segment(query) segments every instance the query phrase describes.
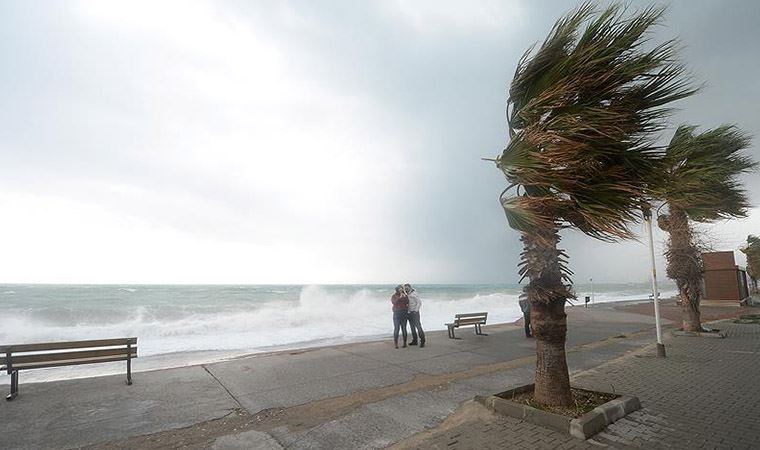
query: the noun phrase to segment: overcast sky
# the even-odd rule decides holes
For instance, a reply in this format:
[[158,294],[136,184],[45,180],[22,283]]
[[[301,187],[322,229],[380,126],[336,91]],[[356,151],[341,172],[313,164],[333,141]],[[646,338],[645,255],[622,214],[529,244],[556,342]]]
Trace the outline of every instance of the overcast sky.
[[[506,182],[494,166],[479,159],[498,155],[507,142],[504,108],[507,88],[519,57],[529,45],[544,38],[555,19],[577,3],[556,1],[279,1],[172,1],[0,1],[0,282],[125,283],[253,283],[516,282],[520,235],[508,227],[497,199]],[[700,95],[680,103],[672,126],[685,122],[711,126],[733,122],[758,137],[752,152],[758,158],[760,88],[760,1],[698,2],[683,0],[672,3],[666,25],[656,31],[656,40],[679,36],[684,44],[683,58],[706,87]],[[562,243],[568,250],[578,282],[646,281],[646,248],[642,243],[606,244],[566,231]],[[719,223],[707,229],[717,249],[736,250],[749,233],[760,234],[760,207],[746,220]],[[754,204],[760,204],[760,180],[756,174],[746,178]]]

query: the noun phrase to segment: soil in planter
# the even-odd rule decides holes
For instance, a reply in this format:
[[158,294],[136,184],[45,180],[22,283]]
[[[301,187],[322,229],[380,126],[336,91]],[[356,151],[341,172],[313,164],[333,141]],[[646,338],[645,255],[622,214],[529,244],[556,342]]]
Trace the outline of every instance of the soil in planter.
[[617,395],[606,393],[594,392],[581,389],[571,388],[572,398],[572,404],[569,406],[550,406],[539,403],[533,397],[533,391],[502,398],[518,403],[527,405],[548,412],[573,418],[577,418],[599,406],[618,397]]
[[760,314],[752,314],[748,315],[741,315],[738,319],[734,320],[734,323],[741,324],[760,324]]

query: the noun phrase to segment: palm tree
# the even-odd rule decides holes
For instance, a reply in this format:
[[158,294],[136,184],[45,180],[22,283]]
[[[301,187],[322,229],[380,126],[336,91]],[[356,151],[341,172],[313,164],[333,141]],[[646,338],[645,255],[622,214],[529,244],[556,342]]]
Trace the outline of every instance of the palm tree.
[[667,275],[676,282],[681,300],[683,329],[687,331],[702,331],[699,306],[702,293],[703,267],[700,247],[697,243],[692,222],[704,223],[745,216],[749,205],[747,196],[737,178],[742,173],[753,169],[756,165],[749,156],[742,153],[750,144],[750,138],[734,126],[725,125],[696,135],[694,126],[682,126],[678,128],[666,150],[663,169],[658,175],[656,196],[664,201],[668,208],[668,214],[658,217],[659,226],[670,235],[666,249]]
[[752,281],[753,291],[755,294],[758,290],[758,278],[760,278],[760,237],[752,235],[747,236],[747,244],[740,250],[746,255],[747,261],[747,273]]
[[[568,405],[571,401],[565,346],[567,326],[564,304],[573,297],[566,253],[558,247],[560,229],[575,228],[597,239],[611,241],[633,237],[628,225],[638,220],[642,201],[647,193],[647,180],[661,153],[653,142],[653,134],[663,128],[663,120],[670,112],[664,105],[692,94],[682,66],[675,62],[675,42],[669,41],[645,51],[642,46],[649,38],[648,31],[661,20],[664,9],[653,7],[630,14],[625,7],[615,4],[599,11],[588,2],[558,21],[538,50],[529,49],[519,62],[509,90],[508,107],[509,144],[495,162],[510,184],[500,197],[509,225],[520,232],[523,246],[519,273],[530,281],[523,290],[531,305],[531,321],[534,325],[537,356],[534,399],[546,405]],[[511,188],[517,188],[514,196],[506,197]]]

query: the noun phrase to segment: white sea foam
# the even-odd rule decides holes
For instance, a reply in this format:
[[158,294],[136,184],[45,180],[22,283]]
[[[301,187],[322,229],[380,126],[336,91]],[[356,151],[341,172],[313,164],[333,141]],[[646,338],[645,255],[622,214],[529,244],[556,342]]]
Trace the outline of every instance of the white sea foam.
[[[319,340],[342,342],[368,336],[387,335],[392,327],[389,297],[366,289],[361,289],[345,298],[318,286],[308,286],[303,288],[297,301],[285,300],[266,303],[256,308],[231,310],[191,310],[174,317],[162,316],[160,309],[142,305],[129,310],[123,319],[115,322],[93,321],[84,316],[76,323],[60,323],[55,320],[41,320],[22,315],[11,315],[3,318],[2,342],[9,339],[25,342],[78,339],[90,339],[115,336],[139,336],[142,355],[150,355],[186,351],[211,350],[247,350]],[[429,329],[439,329],[457,313],[468,311],[488,311],[493,322],[513,321],[520,316],[515,297],[499,293],[454,300],[425,299],[422,313],[424,326]],[[113,315],[122,314],[116,310]]]
[[[80,290],[81,299],[66,291],[55,291],[30,297],[33,301],[17,301],[0,319],[0,343],[20,343],[138,336],[141,357],[188,352],[238,353],[264,351],[277,347],[291,348],[357,341],[378,337],[388,337],[393,329],[389,287],[345,287],[305,286],[277,288],[254,287],[132,288],[118,288],[122,296],[106,297],[106,293],[87,287]],[[469,287],[419,289],[423,304],[421,312],[423,325],[426,330],[439,330],[458,313],[488,311],[490,323],[512,322],[522,316],[517,302],[519,289],[515,286],[506,289]],[[595,293],[595,302],[646,299],[646,290],[639,293],[626,290]],[[59,301],[58,296],[74,300]],[[28,295],[24,289],[18,288],[22,295]],[[579,304],[584,295],[579,292]]]

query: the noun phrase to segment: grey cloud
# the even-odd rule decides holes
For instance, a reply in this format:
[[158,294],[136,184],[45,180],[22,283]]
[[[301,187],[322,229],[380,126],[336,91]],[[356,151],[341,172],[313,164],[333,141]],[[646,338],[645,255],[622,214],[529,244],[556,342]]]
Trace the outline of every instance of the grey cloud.
[[[428,273],[426,282],[515,282],[520,245],[517,233],[509,229],[496,199],[505,182],[493,165],[479,158],[496,156],[507,142],[504,108],[508,84],[521,53],[544,38],[554,20],[575,3],[542,1],[523,3],[519,19],[499,28],[446,29],[424,34],[392,13],[383,2],[300,2],[272,3],[227,2],[213,4],[216,11],[231,22],[243,24],[272,44],[286,46],[290,59],[312,89],[339,93],[373,105],[382,116],[368,142],[380,135],[400,135],[406,140],[399,148],[387,148],[387,154],[403,154],[408,161],[398,194],[384,193],[390,204],[381,203],[376,193],[388,187],[367,181],[351,188],[366,193],[366,202],[378,202],[378,209],[364,220],[382,222],[382,235],[365,236],[413,255],[401,261],[389,261],[380,281],[413,272]],[[193,96],[191,109],[174,108],[179,129],[164,129],[153,105],[181,97],[182,84],[161,73],[162,66],[195,68],[201,63],[188,54],[112,33],[108,28],[79,28],[66,19],[71,13],[64,3],[53,3],[43,10],[25,2],[8,3],[0,22],[0,52],[11,70],[0,71],[0,91],[6,100],[0,107],[0,170],[5,187],[21,191],[57,191],[80,199],[88,196],[76,180],[139,186],[159,194],[145,204],[125,202],[103,193],[89,196],[99,203],[207,237],[246,241],[255,236],[262,221],[269,221],[270,239],[287,239],[287,235],[327,226],[331,222],[290,223],[299,217],[265,193],[178,166],[172,167],[145,157],[145,153],[180,146],[204,128],[223,135],[250,126],[249,118],[236,116],[236,111],[215,111],[213,105]],[[684,60],[707,85],[703,93],[681,103],[672,123],[690,122],[710,127],[723,123],[736,123],[760,139],[757,111],[760,95],[760,83],[757,79],[760,5],[750,0],[725,4],[681,0],[672,3],[666,25],[657,31],[656,40],[679,36],[685,45]],[[569,231],[563,238],[579,281],[590,277],[611,282],[646,280],[645,247],[637,242],[609,246]],[[184,204],[172,204],[170,198],[181,195],[205,209],[195,210]],[[756,202],[760,179],[753,175],[746,180]],[[310,111],[292,111],[301,123],[310,121]],[[346,217],[344,227],[360,228],[361,219]],[[310,236],[340,246],[339,237]],[[361,258],[345,248],[341,253],[361,264]],[[435,261],[437,273],[425,271]]]

